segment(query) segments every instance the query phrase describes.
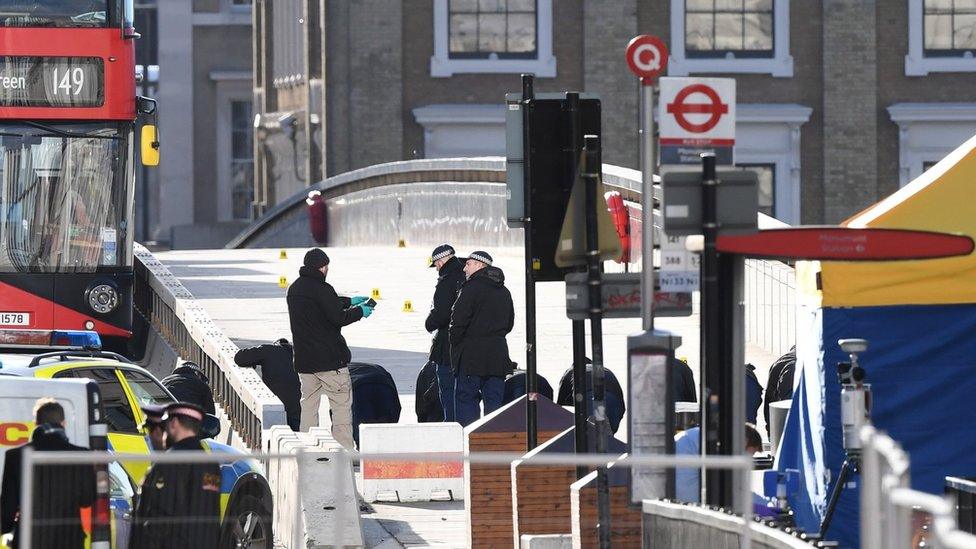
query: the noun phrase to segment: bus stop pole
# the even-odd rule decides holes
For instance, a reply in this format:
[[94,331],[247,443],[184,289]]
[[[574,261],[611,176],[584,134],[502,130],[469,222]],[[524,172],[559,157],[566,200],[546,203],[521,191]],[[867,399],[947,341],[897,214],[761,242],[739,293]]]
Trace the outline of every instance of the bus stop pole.
[[642,324],[645,331],[651,332],[654,328],[653,307],[655,287],[653,265],[654,235],[653,210],[654,206],[653,187],[653,177],[656,158],[654,144],[654,81],[650,78],[641,78],[640,95],[640,131],[641,137],[640,144],[642,179],[642,192],[641,196],[642,216],[641,245],[642,263],[641,286]]
[[523,227],[524,239],[526,330],[526,448],[529,452],[537,446],[537,403],[536,330],[536,300],[532,244],[531,193],[531,186],[530,111],[534,99],[533,74],[522,74],[523,151],[524,187],[524,223]]

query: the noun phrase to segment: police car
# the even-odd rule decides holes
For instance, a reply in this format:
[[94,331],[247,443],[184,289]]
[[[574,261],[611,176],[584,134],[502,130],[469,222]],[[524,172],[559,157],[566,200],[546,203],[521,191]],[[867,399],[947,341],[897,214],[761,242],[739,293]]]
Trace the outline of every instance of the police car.
[[[40,338],[48,342],[44,347],[58,349],[40,354],[0,353],[0,384],[6,375],[53,380],[92,380],[100,393],[102,417],[108,427],[108,445],[110,450],[121,453],[148,454],[152,448],[142,427],[144,417],[141,407],[147,405],[163,405],[176,401],[166,388],[148,371],[118,354],[97,350],[101,345],[96,333],[58,331],[43,333],[24,330],[19,339],[6,332],[0,340],[0,347],[16,347],[41,344]],[[271,519],[273,515],[272,495],[262,467],[243,452],[208,438],[204,442],[209,452],[233,455],[234,460],[221,465],[221,548],[271,548],[273,544]],[[126,548],[134,496],[151,463],[126,461],[110,465],[113,548]],[[32,417],[0,417],[0,451],[26,443],[33,428]],[[205,435],[213,438],[220,431],[218,427]]]

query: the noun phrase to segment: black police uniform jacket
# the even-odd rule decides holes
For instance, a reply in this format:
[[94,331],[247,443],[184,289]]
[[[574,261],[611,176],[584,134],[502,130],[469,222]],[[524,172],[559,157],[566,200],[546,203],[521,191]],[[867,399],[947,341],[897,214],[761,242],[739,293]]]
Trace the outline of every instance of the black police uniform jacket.
[[[219,464],[187,463],[167,464],[159,463],[150,469],[142,485],[133,520],[130,547],[144,549],[158,549],[167,548],[180,549],[217,547],[220,528],[220,513],[221,473]],[[198,451],[203,449],[200,437],[189,437],[174,444],[167,452]]]
[[351,360],[351,353],[340,331],[342,327],[362,319],[363,311],[359,306],[350,308],[350,298],[339,296],[320,271],[309,267],[301,267],[300,276],[288,289],[287,298],[294,353],[294,369],[300,373],[314,373],[338,370],[346,366]]
[[[32,546],[47,549],[81,549],[85,543],[85,533],[81,524],[80,508],[92,507],[95,497],[95,479],[94,468],[90,465],[57,465],[53,466],[36,466],[34,482]],[[37,451],[88,451],[88,449],[69,443],[65,431],[60,425],[44,424],[35,428],[30,443],[10,450],[6,453],[3,474],[0,507],[2,514],[2,532],[16,531],[12,547],[18,547],[17,538],[19,533],[17,520],[21,502],[21,477],[24,447],[29,447]]]
[[239,350],[235,355],[234,359],[236,364],[243,367],[254,367],[260,365],[262,379],[268,387],[283,403],[289,423],[293,430],[298,430],[301,412],[300,408],[301,388],[299,377],[293,366],[293,349],[291,345],[277,343],[271,344],[264,344]]
[[504,273],[496,267],[486,267],[476,272],[463,284],[453,308],[449,330],[452,366],[455,371],[465,375],[496,376],[504,377],[513,369],[505,337],[514,327],[514,307],[510,292],[504,285]]
[[161,382],[173,395],[177,401],[195,404],[211,415],[216,415],[213,394],[206,376],[191,367],[182,366],[175,369],[172,374],[164,378]]
[[459,290],[465,281],[462,261],[456,257],[451,257],[441,268],[436,286],[431,309],[425,321],[425,329],[429,332],[434,334],[429,356],[429,360],[443,366],[451,365],[451,358],[449,336],[449,327],[451,319],[451,311]]

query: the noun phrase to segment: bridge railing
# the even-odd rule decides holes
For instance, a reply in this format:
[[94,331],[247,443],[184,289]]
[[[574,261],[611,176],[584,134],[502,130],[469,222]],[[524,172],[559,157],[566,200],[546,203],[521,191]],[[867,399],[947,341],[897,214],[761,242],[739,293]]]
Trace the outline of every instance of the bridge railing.
[[[910,489],[910,462],[908,456],[898,443],[885,434],[868,425],[861,430],[862,452],[860,507],[861,545],[867,549],[886,548],[934,547],[942,549],[959,549],[976,547],[976,536],[961,530],[956,519],[954,502],[949,498]],[[926,520],[929,526],[922,527]]]
[[278,424],[286,424],[283,404],[266,386],[253,368],[238,368],[232,359],[239,348],[228,338],[186,288],[143,246],[135,244],[135,277],[134,298],[136,309],[182,359],[193,361],[202,367],[209,379],[215,400],[224,410],[233,428],[250,449],[262,448],[262,430]]

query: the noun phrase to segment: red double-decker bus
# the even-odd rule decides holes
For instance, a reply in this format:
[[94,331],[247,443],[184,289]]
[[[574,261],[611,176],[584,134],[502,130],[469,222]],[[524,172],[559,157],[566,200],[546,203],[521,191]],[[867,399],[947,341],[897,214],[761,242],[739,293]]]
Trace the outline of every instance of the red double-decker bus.
[[132,0],[0,0],[0,335],[27,330],[94,330],[106,341],[123,341],[131,335],[133,273],[134,127],[138,112],[148,112],[151,101],[136,97]]

